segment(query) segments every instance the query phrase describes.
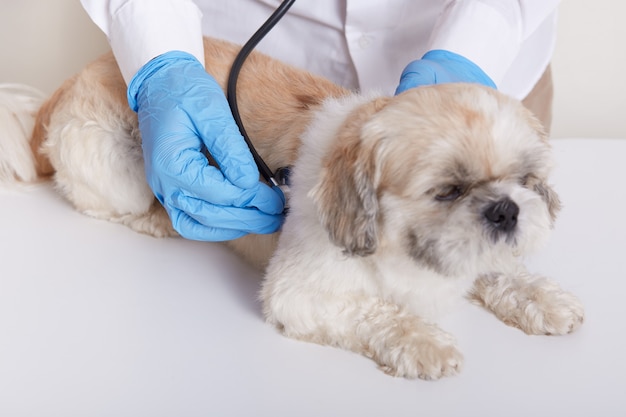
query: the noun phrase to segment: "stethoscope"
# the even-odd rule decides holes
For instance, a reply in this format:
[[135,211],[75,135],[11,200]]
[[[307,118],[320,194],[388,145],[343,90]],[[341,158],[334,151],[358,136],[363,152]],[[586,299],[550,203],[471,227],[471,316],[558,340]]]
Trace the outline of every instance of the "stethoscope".
[[261,40],[285,14],[296,0],[284,0],[274,12],[252,36],[242,48],[236,57],[232,65],[229,75],[227,86],[227,98],[235,121],[252,154],[260,173],[267,182],[272,186],[276,187],[289,185],[289,167],[281,167],[277,169],[276,173],[272,173],[268,166],[255,149],[251,141],[244,128],[237,106],[236,89],[237,79],[241,68],[245,60],[250,53]]

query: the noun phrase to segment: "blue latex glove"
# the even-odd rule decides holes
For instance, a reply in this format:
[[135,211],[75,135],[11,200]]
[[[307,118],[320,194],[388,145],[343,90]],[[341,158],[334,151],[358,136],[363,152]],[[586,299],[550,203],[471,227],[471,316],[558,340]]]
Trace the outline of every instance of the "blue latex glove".
[[[271,188],[259,181],[259,173],[248,148],[236,125],[222,89],[193,56],[184,52],[172,51],[149,61],[131,80],[128,90],[129,105],[138,113],[147,181],[157,198],[168,212],[175,230],[187,239],[214,241],[235,239],[249,233],[272,233],[280,227],[283,219],[284,198],[280,190]],[[202,153],[204,145],[221,169],[210,166],[206,157]]]
[[433,50],[428,52],[420,59],[409,63],[402,73],[399,85],[396,90],[395,95],[399,94],[411,88],[421,86],[446,83],[461,82],[478,83],[495,89],[496,85],[478,66],[469,60],[455,53],[443,50]]

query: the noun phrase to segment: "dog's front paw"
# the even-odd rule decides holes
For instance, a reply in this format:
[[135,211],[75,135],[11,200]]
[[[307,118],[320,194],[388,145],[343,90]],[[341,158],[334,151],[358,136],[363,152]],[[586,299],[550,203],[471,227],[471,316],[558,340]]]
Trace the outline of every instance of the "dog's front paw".
[[530,293],[533,298],[529,300],[519,325],[522,330],[529,334],[561,335],[571,333],[580,327],[584,320],[584,307],[580,301],[576,296],[557,287],[540,289],[534,294]]
[[381,370],[390,375],[407,378],[418,378],[428,380],[436,380],[442,377],[455,375],[462,369],[463,357],[455,345],[454,337],[435,326],[423,322],[411,331],[402,330],[402,334],[392,335],[390,339],[385,341],[386,346],[379,357],[375,358],[378,362]]
[[152,206],[147,211],[140,213],[120,215],[121,216],[113,215],[97,214],[87,211],[86,214],[99,218],[105,218],[110,221],[126,225],[136,232],[159,238],[172,237],[180,236],[174,229],[171,221],[165,209],[155,200]]
[[569,292],[563,290],[555,283],[543,277],[537,276],[510,277],[490,275],[478,278],[471,293],[471,298],[478,301],[491,311],[506,324],[519,328],[528,334],[545,335],[561,335],[573,332],[580,327],[584,320],[584,307],[578,298]]
[[[417,378],[432,380],[456,374],[462,369],[463,357],[456,347],[454,338],[437,326],[407,311],[396,304],[362,295],[347,295],[343,297],[326,298],[322,309],[316,310],[321,304],[318,298],[301,298],[298,304],[293,304],[290,309],[284,308],[286,303],[276,303],[276,293],[268,293],[270,286],[266,286],[263,290],[265,314],[268,321],[273,324],[286,336],[300,340],[339,347],[353,351],[375,361],[380,369],[389,375],[412,379]],[[320,314],[308,316],[301,311],[308,312],[315,311]],[[300,314],[290,314],[296,311]]]

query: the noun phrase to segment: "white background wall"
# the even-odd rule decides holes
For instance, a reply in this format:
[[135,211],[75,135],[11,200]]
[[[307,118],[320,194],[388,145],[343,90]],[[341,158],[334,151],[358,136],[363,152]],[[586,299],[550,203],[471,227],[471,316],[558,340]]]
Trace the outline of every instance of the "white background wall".
[[[622,0],[564,0],[561,4],[559,34],[553,65],[555,84],[555,99],[553,137],[583,137],[626,138],[626,23],[626,3]],[[0,0],[0,82],[20,82],[29,84],[50,93],[66,78],[79,70],[83,65],[109,48],[106,39],[83,11],[78,0]]]
[[553,65],[555,80],[555,96],[553,137],[587,137],[626,138],[626,2],[622,0],[563,0],[560,7],[559,29]]

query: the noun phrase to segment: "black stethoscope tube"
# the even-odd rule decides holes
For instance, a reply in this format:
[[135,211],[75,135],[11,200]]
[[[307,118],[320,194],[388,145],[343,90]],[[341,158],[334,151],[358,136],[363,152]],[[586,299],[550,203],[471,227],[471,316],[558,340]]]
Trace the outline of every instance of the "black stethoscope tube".
[[296,0],[284,0],[274,12],[246,43],[235,58],[230,71],[227,86],[227,99],[235,121],[239,128],[241,133],[249,148],[260,172],[264,179],[273,186],[279,185],[270,169],[258,153],[254,147],[244,128],[237,106],[236,90],[237,78],[245,60],[250,53],[261,40],[274,26],[283,16]]

